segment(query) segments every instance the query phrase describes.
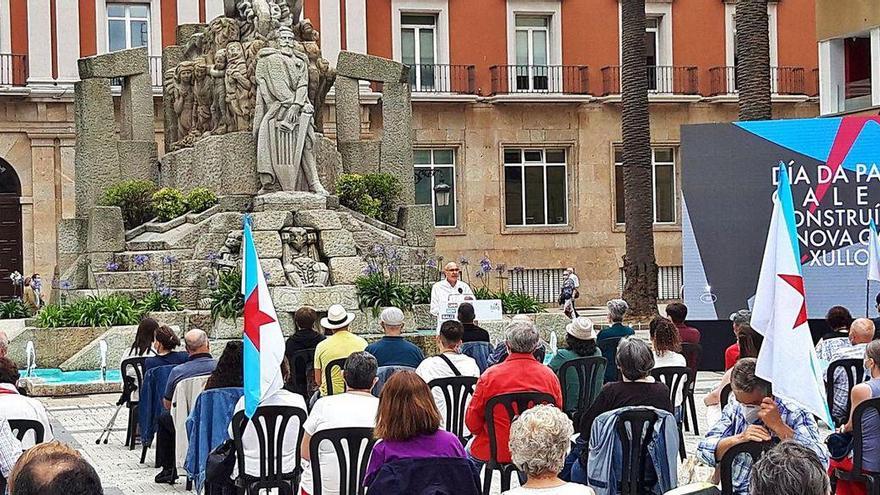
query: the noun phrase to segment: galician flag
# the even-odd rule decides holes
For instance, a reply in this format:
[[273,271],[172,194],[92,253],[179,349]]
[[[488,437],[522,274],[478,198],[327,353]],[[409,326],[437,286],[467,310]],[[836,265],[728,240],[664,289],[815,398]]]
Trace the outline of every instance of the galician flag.
[[870,231],[868,243],[868,267],[867,280],[880,281],[880,246],[877,234],[877,229],[874,220],[870,219]]
[[252,417],[261,400],[283,387],[283,381],[280,367],[284,357],[285,343],[273,303],[270,296],[254,243],[250,217],[246,216],[244,220],[242,270],[242,293],[244,297],[244,331],[243,340],[245,412],[247,417]]
[[808,324],[804,285],[801,269],[799,243],[796,233],[794,210],[791,188],[785,166],[780,162],[778,174],[778,189],[773,201],[774,205],[752,312],[751,326],[765,337],[758,357],[756,375],[772,383],[774,395],[797,403],[829,424],[833,425],[826,403],[821,367],[815,352]]

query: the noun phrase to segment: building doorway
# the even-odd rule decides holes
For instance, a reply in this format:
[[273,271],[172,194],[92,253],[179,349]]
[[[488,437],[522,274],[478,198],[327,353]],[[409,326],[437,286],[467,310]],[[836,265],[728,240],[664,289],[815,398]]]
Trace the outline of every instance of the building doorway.
[[10,274],[16,271],[22,274],[23,270],[22,235],[22,218],[20,198],[21,194],[21,186],[19,178],[13,167],[0,157],[0,300],[12,297],[15,292],[10,279]]

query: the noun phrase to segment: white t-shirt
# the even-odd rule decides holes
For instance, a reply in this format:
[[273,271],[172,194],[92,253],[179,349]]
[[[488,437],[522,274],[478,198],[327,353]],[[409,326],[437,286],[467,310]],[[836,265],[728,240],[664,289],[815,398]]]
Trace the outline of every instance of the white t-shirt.
[[[245,473],[254,476],[260,476],[260,458],[259,441],[253,424],[248,423],[242,436],[242,441],[245,460]],[[299,423],[298,418],[294,417],[288,423],[284,435],[282,466],[283,473],[291,473],[298,465],[298,460],[295,455],[298,441]],[[307,412],[306,404],[302,396],[284,389],[280,389],[262,401],[259,406],[286,406],[295,407]],[[234,413],[244,410],[244,396],[237,401]],[[228,428],[229,437],[232,438],[232,427],[231,422]],[[237,463],[234,470],[233,479],[237,474]]]
[[[38,400],[20,395],[14,385],[3,383],[0,388],[0,419],[13,420],[19,419],[34,420],[38,421],[43,425],[44,431],[44,442],[48,442],[54,439],[45,407]],[[28,449],[36,443],[32,432],[28,432],[22,442],[23,448]]]
[[[655,364],[654,368],[669,367],[686,367],[687,365],[686,359],[682,354],[671,351],[664,351],[662,355],[658,355],[655,351],[654,353]],[[684,378],[675,393],[675,397],[672,405],[676,407],[681,405],[683,400],[682,390],[686,382]]]
[[435,283],[432,288],[430,306],[430,313],[435,316],[439,315],[445,308],[450,295],[468,294],[473,296],[473,291],[465,282],[458,280],[455,286],[451,286],[445,278]]
[[[415,372],[427,383],[435,379],[452,377],[456,376],[447,363],[440,356],[433,356],[422,361]],[[480,377],[480,372],[479,367],[473,358],[463,354],[452,352],[445,352],[444,355],[449,358],[462,376]],[[435,402],[441,415],[441,429],[446,429],[446,410],[445,397],[442,390],[438,387],[432,389],[432,393]],[[468,435],[469,433],[465,427],[464,434]],[[470,401],[470,397],[468,397],[466,402]]]
[[579,288],[580,283],[579,282],[579,278],[576,274],[572,273],[569,276],[573,283],[574,288]]
[[[341,394],[323,397],[316,402],[304,426],[305,432],[311,436],[320,431],[329,429],[338,428],[374,427],[379,403],[379,399],[367,394],[346,392]],[[322,484],[322,495],[339,495],[339,466],[335,450],[330,442],[322,442],[319,448],[319,459],[321,464]],[[313,494],[312,472],[308,462],[302,461],[304,469],[301,481],[300,488],[309,494]]]
[[539,494],[554,495],[594,495],[593,491],[590,487],[576,483],[568,482],[561,486],[545,488],[532,488],[518,487],[505,492],[501,495],[535,495]]

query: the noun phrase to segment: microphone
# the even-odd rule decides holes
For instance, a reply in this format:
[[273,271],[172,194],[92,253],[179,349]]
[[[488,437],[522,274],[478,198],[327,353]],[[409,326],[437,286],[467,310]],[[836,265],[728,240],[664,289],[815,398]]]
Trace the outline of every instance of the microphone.
[[463,290],[462,288],[458,288],[458,292],[459,294],[463,294]]

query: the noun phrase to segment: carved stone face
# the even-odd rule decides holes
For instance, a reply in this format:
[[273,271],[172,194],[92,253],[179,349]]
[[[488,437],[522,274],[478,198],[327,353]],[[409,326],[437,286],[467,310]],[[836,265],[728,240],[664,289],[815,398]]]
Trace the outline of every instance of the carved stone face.
[[227,58],[226,53],[226,49],[220,49],[215,53],[214,62],[215,60],[214,69],[217,70],[221,70],[226,68]]
[[214,38],[214,43],[217,48],[225,48],[229,42],[236,40],[239,36],[239,31],[237,23],[232,19],[224,17],[219,17],[210,22],[209,28]]
[[206,60],[202,57],[198,57],[194,62],[194,66],[193,73],[194,77],[199,80],[204,79],[207,73],[207,65]]
[[285,29],[279,30],[278,38],[277,42],[279,47],[282,51],[287,51],[292,52],[293,47],[295,42],[295,39],[292,31]]
[[179,81],[185,84],[191,84],[192,80],[194,64],[189,61],[184,61],[179,64],[177,68],[177,77]]
[[281,6],[273,2],[269,4],[270,11],[270,15],[273,20],[276,21],[280,20],[282,13]]
[[300,252],[307,246],[308,240],[308,236],[307,232],[303,229],[292,229],[289,236],[288,244],[296,251]]
[[301,37],[303,41],[318,41],[318,32],[314,28],[310,20],[311,19],[306,18],[301,21],[299,29],[300,29]]
[[236,42],[232,42],[227,45],[226,54],[228,61],[237,61],[241,59],[243,55],[243,51],[241,43]]

